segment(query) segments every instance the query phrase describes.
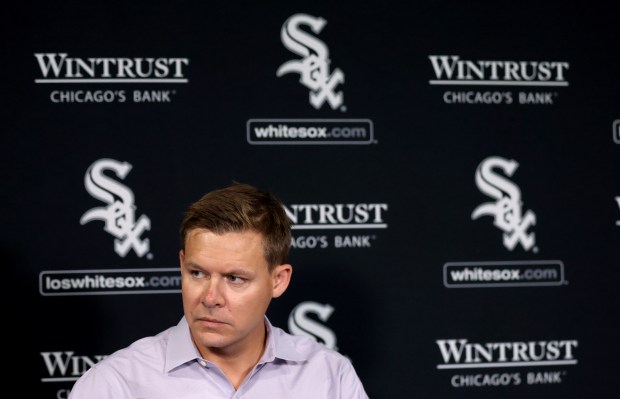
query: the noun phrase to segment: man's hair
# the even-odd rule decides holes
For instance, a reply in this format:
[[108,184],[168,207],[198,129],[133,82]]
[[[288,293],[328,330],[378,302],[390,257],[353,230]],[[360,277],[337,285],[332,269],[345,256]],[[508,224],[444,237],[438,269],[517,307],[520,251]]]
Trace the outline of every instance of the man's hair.
[[190,205],[184,216],[180,228],[180,234],[181,248],[185,249],[185,241],[190,230],[197,228],[202,228],[219,235],[230,232],[256,231],[263,236],[264,256],[270,271],[276,266],[286,263],[291,243],[291,221],[286,214],[282,203],[271,193],[259,190],[252,185],[235,182],[230,186],[209,192],[197,201]]

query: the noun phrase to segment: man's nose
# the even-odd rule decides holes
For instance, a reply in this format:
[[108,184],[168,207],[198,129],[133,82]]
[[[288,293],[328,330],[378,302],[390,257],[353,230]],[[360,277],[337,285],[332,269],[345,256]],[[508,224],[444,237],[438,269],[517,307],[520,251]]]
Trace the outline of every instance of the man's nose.
[[206,284],[202,298],[203,304],[208,307],[213,307],[222,306],[224,303],[224,298],[222,290],[222,284],[224,284],[223,278],[216,277],[212,277]]

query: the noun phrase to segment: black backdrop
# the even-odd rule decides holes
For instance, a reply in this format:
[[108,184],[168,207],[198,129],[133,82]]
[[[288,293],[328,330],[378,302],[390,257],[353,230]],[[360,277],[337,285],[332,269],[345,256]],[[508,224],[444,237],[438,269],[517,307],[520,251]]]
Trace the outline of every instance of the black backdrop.
[[617,397],[618,273],[620,234],[620,59],[617,11],[600,7],[514,3],[475,5],[464,2],[422,2],[405,5],[376,2],[245,4],[237,2],[172,3],[26,2],[7,7],[4,24],[2,168],[1,261],[8,274],[4,290],[6,345],[18,352],[5,360],[12,378],[25,378],[24,391],[42,398],[65,398],[73,382],[92,363],[143,336],[152,335],[176,323],[183,313],[177,282],[179,221],[186,206],[209,190],[237,181],[252,183],[281,197],[294,221],[293,282],[288,292],[271,305],[270,320],[288,331],[311,335],[351,358],[371,398],[537,397]]

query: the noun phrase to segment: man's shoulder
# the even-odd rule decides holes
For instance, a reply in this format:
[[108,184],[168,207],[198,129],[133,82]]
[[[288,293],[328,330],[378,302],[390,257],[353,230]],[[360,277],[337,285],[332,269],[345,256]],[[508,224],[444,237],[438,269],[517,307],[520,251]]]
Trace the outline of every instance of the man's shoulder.
[[171,330],[175,327],[171,327],[155,335],[145,337],[138,339],[127,346],[114,352],[98,363],[99,367],[111,366],[135,362],[147,362],[151,363],[155,361],[162,361],[165,356],[168,340]]
[[96,363],[81,376],[72,388],[70,398],[87,397],[127,397],[130,387],[127,381],[139,381],[143,379],[152,379],[162,374],[164,367],[166,350],[171,329],[167,329],[156,335],[138,339],[126,347],[118,350]]

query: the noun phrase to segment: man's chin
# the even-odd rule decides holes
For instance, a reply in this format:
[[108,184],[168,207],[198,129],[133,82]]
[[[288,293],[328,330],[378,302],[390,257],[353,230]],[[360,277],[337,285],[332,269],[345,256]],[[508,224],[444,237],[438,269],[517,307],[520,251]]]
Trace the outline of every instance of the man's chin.
[[232,341],[230,338],[224,335],[212,332],[206,332],[198,332],[195,336],[194,342],[199,348],[201,352],[205,349],[209,351],[216,351],[221,350],[231,345]]

